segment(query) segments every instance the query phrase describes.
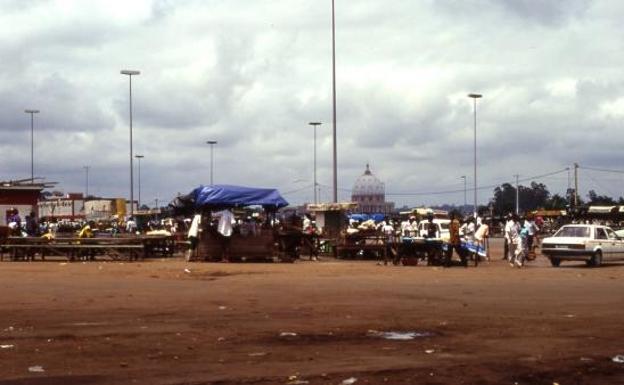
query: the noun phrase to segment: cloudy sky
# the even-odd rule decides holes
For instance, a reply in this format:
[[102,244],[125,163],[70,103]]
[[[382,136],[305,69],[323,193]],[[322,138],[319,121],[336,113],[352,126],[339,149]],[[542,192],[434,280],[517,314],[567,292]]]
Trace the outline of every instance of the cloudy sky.
[[[85,166],[89,165],[89,192],[103,197],[129,196],[129,140],[128,77],[118,73],[122,68],[142,71],[132,82],[134,114],[134,151],[145,156],[141,164],[142,203],[164,202],[210,180],[210,150],[206,140],[216,140],[214,182],[279,188],[292,204],[313,200],[313,131],[307,122],[322,121],[318,131],[318,179],[323,200],[331,199],[332,162],[331,37],[331,0],[215,0],[91,1],[0,0],[0,21],[4,31],[0,36],[0,180],[30,178],[30,118],[23,109],[40,109],[34,120],[35,175],[57,182],[63,192],[85,192]],[[366,163],[386,185],[387,198],[401,204],[463,203],[463,175],[468,175],[468,190],[473,187],[473,105],[467,94],[474,91],[485,95],[477,103],[478,177],[480,203],[491,197],[491,187],[505,182],[563,171],[536,179],[557,193],[568,187],[568,168],[575,162],[587,168],[622,169],[624,134],[624,2],[609,0],[336,0],[336,38],[338,182],[340,200],[348,200],[355,178],[363,173]],[[589,188],[610,196],[622,196],[624,175],[581,168],[579,189],[584,196]]]

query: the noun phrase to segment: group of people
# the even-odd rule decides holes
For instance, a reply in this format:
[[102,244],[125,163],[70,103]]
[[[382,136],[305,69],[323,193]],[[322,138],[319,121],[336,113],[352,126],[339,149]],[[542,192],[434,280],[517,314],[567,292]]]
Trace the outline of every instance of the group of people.
[[[376,224],[371,220],[360,223],[351,220],[346,234],[351,234],[363,230],[375,230],[384,235],[386,242],[386,256],[393,255],[397,252],[393,248],[401,238],[443,239],[443,241],[448,242],[449,248],[444,258],[444,266],[450,266],[453,258],[453,249],[458,254],[462,264],[467,265],[468,257],[472,252],[477,259],[480,255],[488,258],[486,250],[486,241],[489,235],[489,226],[479,217],[475,218],[470,216],[463,219],[457,214],[452,214],[450,222],[446,220],[436,220],[432,213],[419,220],[414,214],[402,221],[394,220],[387,218]],[[448,236],[445,230],[448,222]]]
[[485,253],[486,260],[490,260],[486,247],[490,229],[488,224],[483,221],[481,217],[477,216],[476,218],[471,216],[466,218],[462,223],[458,215],[452,213],[449,228],[449,249],[445,261],[445,266],[450,266],[454,250],[460,258],[461,263],[466,267],[468,263],[468,254],[467,250],[462,248],[462,240],[472,247],[474,258],[480,258],[480,253]]
[[540,229],[533,218],[528,218],[520,217],[515,214],[508,214],[504,229],[504,235],[505,243],[503,259],[507,259],[511,267],[523,267],[527,259],[532,255],[537,238]]
[[23,222],[19,214],[19,210],[15,208],[10,208],[7,212],[6,222],[13,236],[39,236],[41,229],[35,213],[32,212],[26,216]]

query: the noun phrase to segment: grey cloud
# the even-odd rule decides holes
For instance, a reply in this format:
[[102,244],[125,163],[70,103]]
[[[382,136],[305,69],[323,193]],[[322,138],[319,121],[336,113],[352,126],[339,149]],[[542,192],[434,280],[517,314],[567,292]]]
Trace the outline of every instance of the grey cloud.
[[[143,71],[133,82],[135,152],[144,154],[142,181],[144,199],[166,199],[206,182],[209,176],[209,139],[219,140],[215,150],[215,180],[219,183],[273,186],[292,192],[288,198],[295,204],[311,199],[311,189],[303,189],[312,179],[312,133],[309,120],[323,121],[318,133],[318,178],[322,186],[331,186],[331,59],[329,6],[294,0],[286,10],[282,3],[267,1],[230,1],[155,1],[123,20],[91,14],[87,7],[72,10],[81,23],[66,23],[35,20],[33,29],[0,42],[2,84],[0,88],[0,151],[9,158],[0,168],[2,175],[23,176],[29,172],[29,119],[22,109],[32,107],[43,111],[36,118],[35,169],[60,182],[64,191],[84,190],[84,172],[79,164],[92,163],[91,190],[105,196],[128,195],[128,82],[118,71],[126,66]],[[378,2],[337,3],[338,161],[340,197],[347,198],[355,178],[362,173],[367,161],[391,192],[449,190],[464,187],[458,176],[472,174],[472,105],[465,94],[477,91],[485,95],[478,105],[478,155],[480,184],[510,180],[512,174],[534,175],[573,163],[617,169],[621,147],[618,103],[623,91],[620,73],[619,25],[613,25],[613,7],[583,1],[559,2],[440,1],[430,2],[396,1],[391,7]],[[396,197],[398,203],[459,202],[464,194]],[[555,191],[566,187],[565,175],[548,185]],[[557,92],[557,86],[561,82],[575,82],[575,89]],[[381,74],[367,72],[379,68],[388,72]],[[323,187],[324,198],[329,198],[329,188]],[[614,111],[604,114],[605,103]]]
[[592,0],[553,0],[549,1],[535,0],[515,0],[511,1],[485,0],[468,0],[464,1],[448,0],[435,1],[434,6],[445,14],[465,20],[471,19],[478,22],[482,22],[491,17],[498,19],[502,22],[505,18],[513,17],[520,21],[545,26],[557,27],[573,18],[580,17],[589,9],[593,2]]
[[25,83],[11,84],[12,87],[0,90],[0,102],[3,106],[4,113],[0,115],[0,128],[7,131],[20,130],[26,120],[24,109],[37,109],[41,112],[35,116],[38,131],[50,131],[57,132],[80,131],[92,132],[110,129],[114,124],[113,118],[99,107],[94,95],[89,94],[58,75],[55,74],[36,83]]
[[549,1],[533,0],[515,0],[513,1],[495,1],[495,3],[500,5],[511,13],[528,20],[537,21],[543,24],[558,24],[566,21],[570,18],[582,16],[583,13],[587,11],[592,2],[591,0],[553,0]]

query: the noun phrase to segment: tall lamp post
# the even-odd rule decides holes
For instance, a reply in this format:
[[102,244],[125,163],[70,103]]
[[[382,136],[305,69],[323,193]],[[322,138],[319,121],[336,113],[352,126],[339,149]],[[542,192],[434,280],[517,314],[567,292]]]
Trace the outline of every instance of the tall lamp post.
[[333,130],[332,134],[333,138],[333,202],[336,203],[338,202],[337,183],[337,146],[336,123],[336,86],[335,51],[335,23],[334,0],[332,0],[332,89],[333,111]]
[[31,184],[35,183],[34,182],[34,115],[35,113],[39,113],[41,111],[34,109],[26,109],[25,112],[26,113],[31,115]]
[[89,172],[90,166],[83,166],[83,167],[85,170],[86,175],[85,176],[85,198],[87,198],[89,194]]
[[482,98],[482,94],[471,93],[467,96],[473,99],[474,104],[474,216],[476,219],[478,210],[477,201],[477,106],[477,99]]
[[144,155],[138,155],[138,154],[134,157],[138,159],[138,209],[140,209],[141,205],[141,159],[145,158],[144,157]]
[[135,70],[121,70],[120,74],[129,76],[129,125],[129,136],[130,148],[129,152],[130,166],[130,216],[133,217],[134,215],[133,174],[133,134],[132,117],[133,119],[132,110],[132,75],[139,75],[141,71]]
[[317,173],[317,150],[316,145],[317,131],[317,127],[323,123],[320,122],[312,122],[308,123],[314,127],[314,144],[313,148],[314,154],[314,161],[313,159],[314,165],[314,204],[318,204],[318,195],[317,190],[318,192]]
[[515,174],[516,186],[516,194],[515,211],[516,215],[519,215],[519,174]]
[[205,142],[210,145],[210,159],[211,157],[210,166],[210,184],[212,187],[214,183],[213,179],[214,169],[214,145],[218,143],[218,142],[214,140],[210,140],[210,141]]

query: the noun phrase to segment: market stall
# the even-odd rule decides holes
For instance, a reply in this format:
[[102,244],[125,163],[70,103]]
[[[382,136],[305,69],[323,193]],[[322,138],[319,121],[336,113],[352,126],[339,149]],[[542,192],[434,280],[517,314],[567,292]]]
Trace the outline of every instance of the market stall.
[[[289,249],[290,243],[285,240],[289,238],[289,231],[277,227],[276,214],[279,209],[288,205],[287,201],[282,197],[276,189],[260,188],[226,185],[214,185],[210,186],[199,186],[188,194],[177,198],[170,205],[177,214],[193,215],[198,223],[196,233],[190,235],[190,239],[197,238],[190,243],[197,243],[189,255],[189,260],[215,261],[269,261],[273,260],[290,261],[295,257],[297,249]],[[231,210],[250,206],[261,206],[265,212],[261,218],[236,218]]]

